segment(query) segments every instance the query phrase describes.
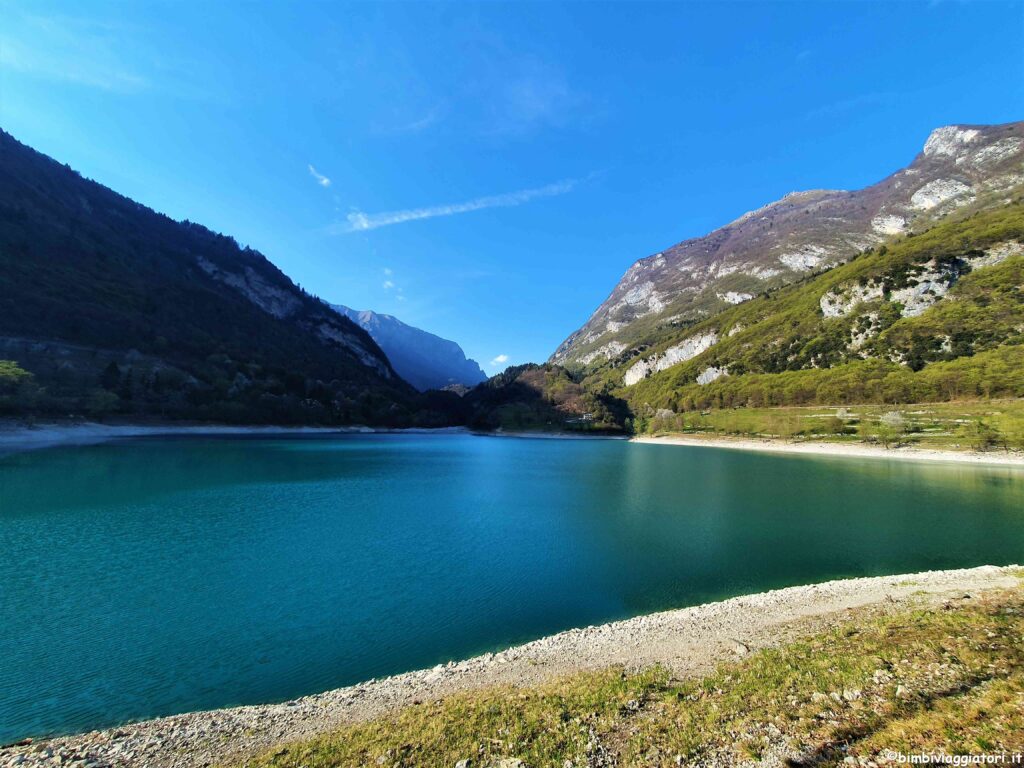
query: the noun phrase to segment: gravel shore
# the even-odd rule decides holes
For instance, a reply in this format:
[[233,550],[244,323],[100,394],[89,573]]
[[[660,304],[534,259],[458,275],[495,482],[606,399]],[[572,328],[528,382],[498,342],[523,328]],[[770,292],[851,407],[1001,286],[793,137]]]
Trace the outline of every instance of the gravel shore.
[[659,663],[669,667],[677,677],[700,675],[713,669],[717,662],[788,641],[843,620],[888,612],[913,605],[934,606],[948,599],[987,590],[1020,586],[1020,567],[985,567],[885,577],[851,579],[789,588],[565,632],[498,653],[368,682],[283,703],[184,714],[94,732],[0,749],[0,766],[61,766],[176,768],[207,766],[254,754],[281,743],[321,733],[345,723],[370,718],[393,709],[470,688],[499,684],[534,684],[562,674],[620,664],[635,670]]
[[823,442],[788,442],[778,439],[762,439],[719,437],[660,436],[656,437],[633,437],[630,442],[662,445],[722,448],[738,450],[822,456],[831,456],[886,459],[1024,467],[1024,454],[1018,452],[1008,453],[924,449],[912,447],[886,448],[877,445]]

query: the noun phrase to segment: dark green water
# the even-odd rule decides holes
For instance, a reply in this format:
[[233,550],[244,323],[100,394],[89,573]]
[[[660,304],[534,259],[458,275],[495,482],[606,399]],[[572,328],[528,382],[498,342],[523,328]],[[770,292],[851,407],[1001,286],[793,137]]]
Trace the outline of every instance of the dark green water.
[[0,457],[0,741],[86,729],[188,710],[279,700],[496,649],[564,629],[744,593],[841,577],[1024,561],[1024,472],[1014,469],[769,455],[605,441],[520,440],[451,435],[386,435],[315,439],[152,439]]

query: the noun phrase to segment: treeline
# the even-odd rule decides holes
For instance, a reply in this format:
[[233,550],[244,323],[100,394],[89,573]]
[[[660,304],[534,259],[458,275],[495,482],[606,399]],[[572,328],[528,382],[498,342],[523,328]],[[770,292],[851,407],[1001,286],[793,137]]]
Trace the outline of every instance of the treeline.
[[461,398],[449,392],[412,393],[398,400],[376,386],[355,387],[350,383],[312,379],[282,368],[260,369],[215,356],[200,372],[202,379],[150,359],[111,361],[97,372],[79,365],[62,369],[52,366],[47,377],[39,378],[12,361],[0,360],[0,415],[24,419],[80,417],[99,420],[166,421],[190,421],[236,424],[333,425],[359,424],[394,427],[438,427],[465,423]]
[[510,368],[472,389],[464,398],[465,416],[468,425],[478,429],[486,429],[599,432],[621,432],[630,429],[632,415],[625,401],[606,392],[588,389],[564,367],[551,364],[528,364]]
[[937,404],[916,404],[911,407],[867,405],[844,407],[803,407],[718,409],[677,413],[664,410],[637,417],[636,426],[638,432],[712,434],[722,436],[840,441],[857,440],[890,448],[911,445],[929,448],[971,448],[975,450],[1024,450],[1024,400],[977,400]]
[[828,369],[814,369],[768,374],[751,374],[723,377],[707,385],[691,384],[647,398],[642,405],[679,412],[717,408],[886,403],[890,404],[936,402],[975,398],[1024,397],[1024,345],[1002,347],[970,357],[944,362],[933,363],[917,371],[901,365],[880,359],[865,360]]

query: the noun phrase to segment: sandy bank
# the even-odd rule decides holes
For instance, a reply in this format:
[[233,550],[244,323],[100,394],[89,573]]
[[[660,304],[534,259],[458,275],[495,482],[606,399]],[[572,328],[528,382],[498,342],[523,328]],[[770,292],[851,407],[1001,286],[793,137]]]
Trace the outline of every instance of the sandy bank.
[[927,449],[904,447],[887,449],[876,445],[820,442],[785,442],[781,440],[720,437],[661,436],[657,437],[633,437],[630,442],[665,445],[721,448],[739,450],[822,456],[858,457],[867,458],[996,465],[1024,467],[1024,454],[1018,453],[977,452]]
[[65,764],[78,757],[92,761],[88,765],[162,768],[204,766],[261,751],[276,744],[318,734],[347,722],[369,718],[399,707],[465,689],[502,683],[530,684],[571,672],[620,664],[634,670],[658,663],[669,666],[678,677],[706,674],[721,660],[782,643],[849,618],[890,612],[913,605],[935,606],[952,597],[960,598],[986,590],[1020,586],[1019,567],[987,567],[887,577],[850,579],[790,588],[565,632],[498,653],[373,681],[280,704],[254,706],[185,714],[0,751],[0,766],[37,766]]

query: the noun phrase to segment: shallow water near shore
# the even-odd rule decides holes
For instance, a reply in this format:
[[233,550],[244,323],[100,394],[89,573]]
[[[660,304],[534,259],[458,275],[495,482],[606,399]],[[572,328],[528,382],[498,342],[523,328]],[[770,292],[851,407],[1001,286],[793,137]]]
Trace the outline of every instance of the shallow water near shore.
[[1024,545],[1024,471],[1016,468],[758,454],[709,448],[669,447],[610,441],[556,441],[414,434],[263,438],[153,438],[0,457],[0,743],[185,711],[280,700],[492,650],[565,629],[751,592],[833,578],[1018,562]]

